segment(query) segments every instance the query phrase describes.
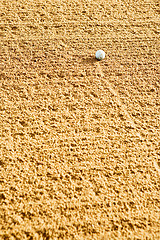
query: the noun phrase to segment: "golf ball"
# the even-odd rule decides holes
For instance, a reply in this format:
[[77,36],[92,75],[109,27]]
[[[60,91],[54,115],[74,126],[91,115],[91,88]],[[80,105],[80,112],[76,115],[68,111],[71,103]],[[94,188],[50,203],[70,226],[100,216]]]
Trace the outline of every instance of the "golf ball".
[[105,52],[102,50],[98,50],[95,55],[97,60],[103,60],[105,57]]

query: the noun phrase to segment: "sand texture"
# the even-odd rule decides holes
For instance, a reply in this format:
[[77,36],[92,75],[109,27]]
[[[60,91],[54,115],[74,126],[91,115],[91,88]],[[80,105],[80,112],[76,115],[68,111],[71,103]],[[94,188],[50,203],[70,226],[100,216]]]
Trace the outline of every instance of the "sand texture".
[[[116,0],[0,0],[0,162],[0,240],[98,240],[160,240],[160,235],[160,2],[155,0]],[[104,50],[106,54],[105,60],[100,61],[95,60],[95,54],[98,49]]]

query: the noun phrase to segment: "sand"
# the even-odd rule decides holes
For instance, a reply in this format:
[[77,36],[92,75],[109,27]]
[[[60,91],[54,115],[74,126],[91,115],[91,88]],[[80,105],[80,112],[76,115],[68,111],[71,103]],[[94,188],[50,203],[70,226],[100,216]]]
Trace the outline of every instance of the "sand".
[[[149,0],[142,1],[88,0],[81,1],[53,0],[27,0],[1,0],[0,5],[0,57],[1,61],[0,82],[0,116],[1,138],[0,147],[1,151],[0,164],[0,239],[54,240],[63,239],[87,240],[132,239],[137,240],[148,239],[160,239],[160,86],[160,54],[159,45],[160,8],[159,1]],[[99,49],[105,50],[106,56],[102,61],[95,60],[95,52]]]

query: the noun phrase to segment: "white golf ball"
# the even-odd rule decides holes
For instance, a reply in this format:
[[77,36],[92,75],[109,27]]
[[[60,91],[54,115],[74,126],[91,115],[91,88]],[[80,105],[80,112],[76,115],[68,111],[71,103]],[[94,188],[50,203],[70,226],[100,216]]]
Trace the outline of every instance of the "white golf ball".
[[98,50],[95,55],[97,60],[103,60],[105,57],[105,52],[102,50]]

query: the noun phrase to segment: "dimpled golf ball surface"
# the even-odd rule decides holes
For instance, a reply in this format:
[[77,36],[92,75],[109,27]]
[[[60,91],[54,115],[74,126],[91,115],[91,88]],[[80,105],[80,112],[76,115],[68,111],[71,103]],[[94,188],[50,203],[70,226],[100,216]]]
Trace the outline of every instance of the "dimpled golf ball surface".
[[103,50],[99,50],[95,53],[97,54],[95,55],[97,60],[103,60],[105,57],[105,52]]

